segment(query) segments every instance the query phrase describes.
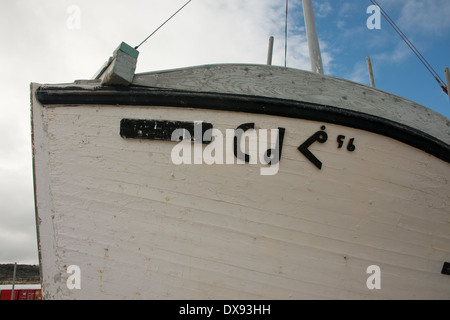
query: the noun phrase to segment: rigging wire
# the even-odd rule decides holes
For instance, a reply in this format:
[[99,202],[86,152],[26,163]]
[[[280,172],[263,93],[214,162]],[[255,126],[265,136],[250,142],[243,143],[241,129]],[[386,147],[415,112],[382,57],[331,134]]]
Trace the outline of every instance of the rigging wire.
[[289,0],[286,0],[286,21],[284,25],[284,66],[286,69],[287,53],[287,24],[288,14],[289,4]]
[[379,4],[376,0],[370,0],[372,4],[373,4],[379,7],[381,12],[383,16],[387,21],[394,29],[411,50],[427,69],[439,84],[442,89],[443,89],[445,93],[449,94],[447,88],[444,84],[444,82],[437,72],[435,70],[419,51],[401,30],[390,17],[387,13]]
[[170,20],[185,7],[193,0],[189,0],[179,9],[171,16],[162,24],[154,31],[145,39],[137,46],[135,48],[136,50],[145,42],[152,36],[161,28]]

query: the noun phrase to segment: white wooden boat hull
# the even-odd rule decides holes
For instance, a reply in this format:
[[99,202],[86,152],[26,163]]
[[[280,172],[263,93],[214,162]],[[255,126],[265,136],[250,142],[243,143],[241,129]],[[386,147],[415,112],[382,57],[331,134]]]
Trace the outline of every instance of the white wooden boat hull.
[[[72,104],[68,105],[44,105],[33,95],[33,131],[36,203],[43,291],[45,299],[450,299],[450,276],[441,273],[444,263],[450,260],[449,163],[407,144],[383,135],[332,123],[262,114],[166,106]],[[204,121],[224,133],[246,123],[255,123],[255,129],[285,128],[281,159],[275,175],[261,175],[261,168],[268,168],[263,164],[174,164],[171,155],[178,142],[125,138],[120,135],[120,123],[124,118],[178,121]],[[307,149],[323,164],[320,169],[299,150],[299,146],[320,130],[327,133],[327,141],[312,143]],[[81,289],[68,289],[68,267],[79,266]],[[380,289],[370,289],[368,267],[376,265],[380,268],[379,279]],[[355,148],[346,149],[351,139]]]

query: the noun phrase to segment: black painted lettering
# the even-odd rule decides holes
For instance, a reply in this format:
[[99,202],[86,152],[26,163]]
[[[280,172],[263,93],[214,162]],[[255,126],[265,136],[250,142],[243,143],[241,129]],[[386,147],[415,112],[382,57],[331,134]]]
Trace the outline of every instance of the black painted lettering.
[[340,135],[337,137],[338,147],[339,149],[342,148],[342,147],[344,143],[345,137],[344,135]]
[[351,152],[355,151],[356,148],[354,144],[354,140],[355,140],[353,137],[352,140],[351,138],[347,147],[347,150]]
[[319,131],[314,134],[309,138],[301,145],[297,149],[309,160],[310,160],[320,171],[322,167],[322,162],[316,157],[314,156],[308,148],[315,142],[324,143],[327,141],[328,137],[327,133],[324,131],[326,128],[325,126],[321,126],[321,131]]
[[241,141],[242,136],[245,131],[252,129],[254,129],[254,123],[247,123],[239,126],[237,128],[235,132],[234,141],[234,153],[235,157],[246,162],[250,162],[250,156],[242,151],[240,147]]
[[275,148],[268,149],[265,154],[264,156],[265,160],[265,162],[271,165],[273,165],[279,163],[281,156],[284,138],[285,132],[285,128],[280,128],[279,126],[278,131],[278,135]]

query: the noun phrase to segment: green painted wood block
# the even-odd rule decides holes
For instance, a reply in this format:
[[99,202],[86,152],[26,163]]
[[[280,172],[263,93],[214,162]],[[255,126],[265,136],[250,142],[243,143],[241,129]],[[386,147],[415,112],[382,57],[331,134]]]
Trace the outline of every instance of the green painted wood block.
[[127,86],[131,84],[133,80],[136,68],[139,52],[127,44],[122,42],[118,48],[114,52],[112,57],[108,60],[95,77],[95,79],[101,79],[103,85],[116,86]]

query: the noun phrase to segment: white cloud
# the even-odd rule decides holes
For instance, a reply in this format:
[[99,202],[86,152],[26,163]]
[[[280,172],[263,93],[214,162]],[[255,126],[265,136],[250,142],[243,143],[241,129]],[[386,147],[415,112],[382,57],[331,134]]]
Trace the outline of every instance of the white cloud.
[[316,8],[315,13],[315,14],[317,17],[318,18],[325,18],[334,10],[329,2],[324,2],[322,3],[316,3],[317,10]]
[[450,28],[450,2],[447,0],[409,0],[404,2],[398,22],[399,27],[403,30],[403,27],[409,31],[416,33],[432,33],[439,36],[445,36],[448,32]]
[[406,61],[404,60],[406,59],[412,55],[412,53],[409,48],[408,48],[404,42],[399,42],[392,50],[391,52],[385,52],[378,54],[374,55],[373,58],[379,61],[381,61],[391,63],[398,63]]
[[355,63],[351,72],[346,75],[345,78],[351,81],[353,81],[359,83],[366,84],[369,82],[367,65],[364,61],[360,61],[356,63]]
[[339,6],[339,11],[338,15],[341,17],[347,17],[355,13],[355,5],[350,2],[346,2]]

